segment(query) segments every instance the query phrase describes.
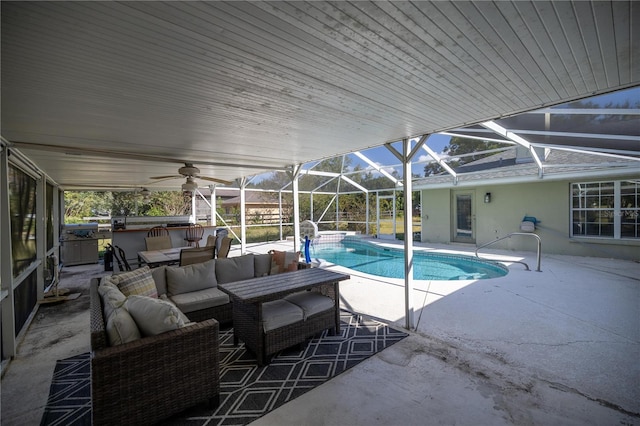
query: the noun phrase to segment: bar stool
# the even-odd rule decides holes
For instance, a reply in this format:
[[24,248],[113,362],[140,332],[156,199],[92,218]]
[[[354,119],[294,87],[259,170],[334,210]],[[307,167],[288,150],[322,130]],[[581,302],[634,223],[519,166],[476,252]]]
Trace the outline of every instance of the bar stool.
[[156,226],[151,228],[148,232],[147,237],[151,237],[168,236],[170,235],[168,230],[166,227],[162,226]]
[[187,241],[189,246],[199,247],[199,241],[203,239],[204,229],[200,224],[191,224],[186,232],[186,236],[185,240]]

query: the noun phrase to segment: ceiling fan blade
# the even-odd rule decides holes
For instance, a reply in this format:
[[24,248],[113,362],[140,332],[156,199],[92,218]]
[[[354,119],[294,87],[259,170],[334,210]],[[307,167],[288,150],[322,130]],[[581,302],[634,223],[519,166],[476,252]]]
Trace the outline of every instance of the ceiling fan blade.
[[150,177],[150,179],[165,179],[180,178],[180,179],[184,177],[180,175],[165,175],[167,176],[162,176]]
[[196,177],[199,179],[200,179],[214,182],[226,185],[230,185],[233,183],[230,181],[228,181],[211,177],[201,176]]

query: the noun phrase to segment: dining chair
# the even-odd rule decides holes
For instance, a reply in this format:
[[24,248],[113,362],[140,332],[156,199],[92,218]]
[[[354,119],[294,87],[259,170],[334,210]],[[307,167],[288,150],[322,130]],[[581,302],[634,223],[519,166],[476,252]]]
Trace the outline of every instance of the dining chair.
[[207,238],[206,246],[208,247],[211,246],[216,246],[216,244],[217,236],[213,235],[209,235]]
[[145,238],[146,248],[147,251],[154,250],[160,250],[173,248],[172,247],[171,239],[169,235],[165,235],[163,236],[149,236]]
[[206,246],[204,247],[190,248],[181,250],[180,255],[180,261],[179,265],[182,266],[192,264],[205,262],[214,258],[215,247]]
[[225,258],[227,257],[230,250],[230,246],[233,239],[229,237],[223,237],[221,241],[221,243],[217,256],[219,258]]
[[147,237],[170,236],[169,231],[166,227],[162,226],[155,226],[150,229],[147,234]]
[[186,232],[186,236],[185,240],[187,241],[189,246],[199,247],[199,241],[203,239],[204,229],[200,224],[190,224]]

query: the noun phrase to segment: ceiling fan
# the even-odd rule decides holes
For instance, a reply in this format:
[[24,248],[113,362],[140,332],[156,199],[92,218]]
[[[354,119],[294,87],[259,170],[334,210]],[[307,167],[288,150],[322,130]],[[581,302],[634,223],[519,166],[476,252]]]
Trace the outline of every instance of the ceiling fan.
[[232,182],[216,178],[204,176],[199,176],[200,170],[191,163],[185,163],[184,167],[179,168],[178,171],[179,175],[172,175],[151,177],[151,179],[165,179],[186,178],[186,182],[182,186],[183,191],[191,192],[198,188],[198,184],[195,180],[196,178],[209,181],[227,185],[230,185]]

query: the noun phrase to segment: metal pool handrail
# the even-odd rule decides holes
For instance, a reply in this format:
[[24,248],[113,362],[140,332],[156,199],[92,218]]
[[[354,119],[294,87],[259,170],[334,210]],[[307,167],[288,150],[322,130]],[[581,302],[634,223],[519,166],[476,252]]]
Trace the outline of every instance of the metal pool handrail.
[[[497,242],[511,237],[515,235],[532,236],[537,239],[537,267],[536,271],[541,273],[541,241],[540,237],[536,234],[530,233],[514,232],[503,237],[491,241],[480,246],[476,248],[475,252],[475,256],[479,258],[478,251],[482,248],[486,247],[493,244]],[[512,261],[514,262],[523,264],[526,268],[526,270],[530,270],[529,266],[525,262],[519,261]]]

